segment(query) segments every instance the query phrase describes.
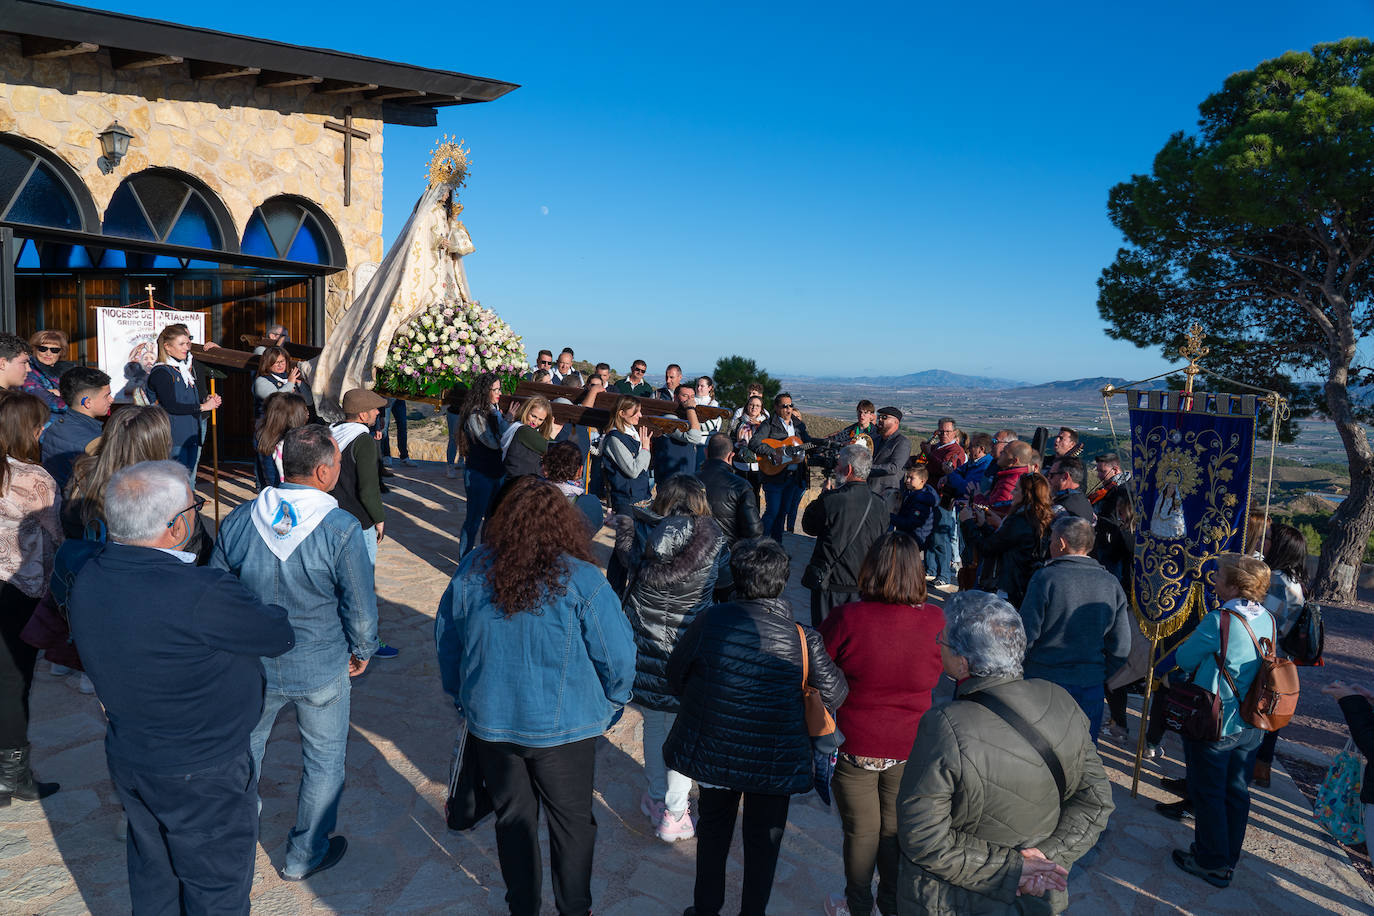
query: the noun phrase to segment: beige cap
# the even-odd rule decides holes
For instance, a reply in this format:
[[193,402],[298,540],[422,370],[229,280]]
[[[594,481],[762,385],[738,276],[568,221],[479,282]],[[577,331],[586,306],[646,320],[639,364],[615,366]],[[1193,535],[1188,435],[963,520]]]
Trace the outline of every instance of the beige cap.
[[356,388],[347,392],[342,399],[342,407],[344,414],[350,417],[375,408],[379,409],[387,407],[387,399],[367,389],[361,388]]

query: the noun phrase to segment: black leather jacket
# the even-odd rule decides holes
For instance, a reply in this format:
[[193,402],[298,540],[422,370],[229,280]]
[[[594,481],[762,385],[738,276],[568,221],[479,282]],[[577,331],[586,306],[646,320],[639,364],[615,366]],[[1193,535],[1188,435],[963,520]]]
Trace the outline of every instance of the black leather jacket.
[[[759,599],[718,604],[700,613],[675,647],[667,668],[669,689],[681,695],[681,710],[663,749],[667,766],[707,784],[762,794],[795,794],[809,792],[814,783],[811,743],[803,712],[801,639],[788,602],[780,599]],[[809,656],[809,680],[832,711],[844,701],[848,691],[845,678],[826,652],[820,633],[804,626]]]
[[[780,463],[785,457],[777,450],[762,443],[766,438],[780,441],[789,438],[786,429],[778,415],[774,412],[763,424],[750,440],[748,447],[754,453],[765,456]],[[804,460],[796,466],[780,473],[776,478],[780,482],[785,481],[790,474],[803,489],[809,484],[809,468]],[[807,431],[805,423],[799,419],[793,419],[794,434],[803,444],[814,441]]]
[[763,532],[757,504],[753,490],[749,483],[735,472],[725,462],[718,460],[706,460],[696,475],[705,486],[712,515],[720,524],[731,546],[738,540],[760,537]]
[[711,604],[713,591],[721,577],[728,578],[729,550],[719,524],[710,517],[671,516],[661,519],[648,513],[638,513],[636,519],[616,515],[612,521],[617,530],[615,553],[628,574],[621,603],[634,631],[636,646],[635,702],[652,709],[676,712],[680,701],[668,688],[666,677],[668,659],[680,637],[700,611]]

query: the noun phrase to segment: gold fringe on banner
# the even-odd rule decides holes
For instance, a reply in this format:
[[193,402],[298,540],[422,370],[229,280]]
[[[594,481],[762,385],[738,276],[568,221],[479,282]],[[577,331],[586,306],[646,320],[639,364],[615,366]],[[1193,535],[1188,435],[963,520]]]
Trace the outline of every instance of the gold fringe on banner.
[[1200,620],[1206,613],[1203,596],[1203,582],[1199,579],[1194,579],[1190,585],[1187,596],[1179,610],[1164,621],[1155,621],[1143,614],[1138,605],[1134,588],[1128,589],[1128,599],[1131,610],[1143,635],[1150,641],[1158,641],[1174,634],[1195,616]]

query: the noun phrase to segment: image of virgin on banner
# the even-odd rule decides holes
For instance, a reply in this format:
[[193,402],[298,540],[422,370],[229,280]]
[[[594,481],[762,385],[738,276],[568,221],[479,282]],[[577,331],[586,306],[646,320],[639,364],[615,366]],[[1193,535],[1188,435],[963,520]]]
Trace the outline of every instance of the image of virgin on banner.
[[[1143,634],[1150,640],[1165,640],[1170,649],[1217,603],[1211,588],[1218,555],[1241,550],[1248,509],[1256,416],[1168,408],[1181,399],[1177,392],[1155,397],[1160,406],[1130,408],[1134,505],[1137,519],[1130,601]],[[1211,402],[1226,408],[1240,405],[1238,399],[1197,395],[1199,403]]]

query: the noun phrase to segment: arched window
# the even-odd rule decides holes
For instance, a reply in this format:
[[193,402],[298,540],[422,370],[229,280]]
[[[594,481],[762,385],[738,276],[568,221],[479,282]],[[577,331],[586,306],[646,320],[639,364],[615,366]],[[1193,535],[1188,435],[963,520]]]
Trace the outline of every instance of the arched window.
[[[232,235],[224,230],[230,224],[227,211],[211,192],[181,173],[166,169],[148,169],[125,180],[116,190],[105,213],[103,231],[106,235],[145,240],[208,250],[232,250]],[[154,256],[126,254],[112,249],[102,261],[101,267],[162,267],[213,266],[213,262],[194,262],[162,255]]]
[[246,227],[241,247],[243,253],[300,262],[323,264],[334,264],[342,249],[341,241],[327,217],[300,199],[288,196],[279,196],[268,199],[256,208]]
[[20,138],[0,135],[0,220],[31,225],[76,230],[83,230],[83,206],[71,182],[80,183],[55,156],[45,155],[41,148]]

